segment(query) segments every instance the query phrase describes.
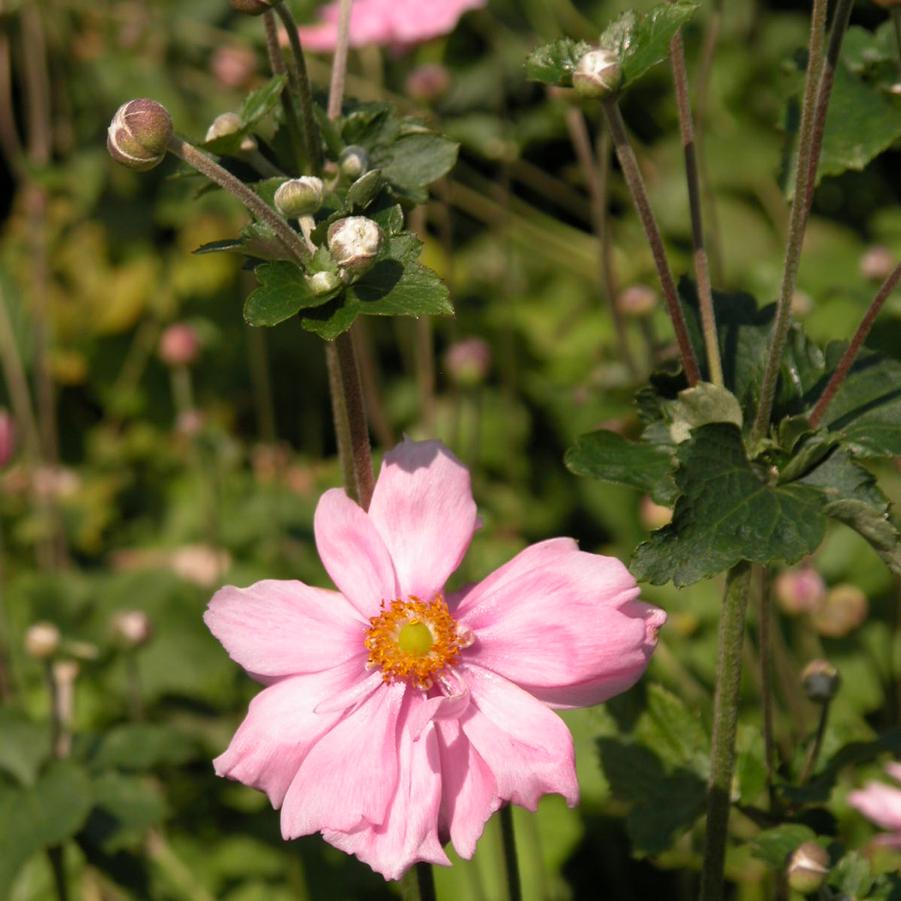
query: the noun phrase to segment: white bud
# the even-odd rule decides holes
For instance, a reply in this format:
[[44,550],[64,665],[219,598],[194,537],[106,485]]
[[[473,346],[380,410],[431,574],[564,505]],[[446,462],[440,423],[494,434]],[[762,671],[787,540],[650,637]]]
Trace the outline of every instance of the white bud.
[[137,648],[147,643],[153,635],[152,625],[147,614],[139,610],[124,610],[116,613],[112,618],[111,627],[115,639],[126,648]]
[[140,171],[152,169],[164,159],[169,141],[174,131],[170,115],[162,105],[152,100],[144,98],[129,101],[118,108],[108,129],[107,149],[115,160],[128,167]]
[[573,85],[578,94],[583,97],[599,99],[614,93],[619,88],[621,81],[621,70],[615,53],[601,48],[585,53],[579,61],[573,73]]
[[348,179],[355,180],[368,171],[370,163],[368,153],[363,147],[356,145],[348,145],[339,156],[338,165],[341,172]]
[[819,890],[825,882],[829,872],[829,856],[826,850],[815,842],[809,841],[801,844],[791,855],[787,870],[788,882],[791,889],[802,894],[808,895]]
[[307,278],[307,282],[313,294],[320,297],[331,294],[341,287],[343,283],[338,275],[332,272],[326,271],[321,271],[312,274]]
[[59,646],[61,637],[59,629],[53,624],[49,622],[39,622],[30,626],[25,633],[24,644],[26,652],[35,659],[42,660],[52,657],[56,652]]
[[320,209],[324,200],[325,191],[322,180],[314,176],[305,176],[288,180],[282,183],[274,193],[274,203],[279,212],[287,218],[297,218],[313,214]]
[[207,130],[204,141],[209,142],[224,137],[232,135],[240,131],[242,127],[242,122],[240,116],[233,112],[228,112],[218,115],[212,122]]
[[373,220],[360,216],[353,216],[338,220],[329,227],[327,237],[328,249],[339,267],[353,274],[358,274],[369,268],[377,255],[382,242],[382,231]]

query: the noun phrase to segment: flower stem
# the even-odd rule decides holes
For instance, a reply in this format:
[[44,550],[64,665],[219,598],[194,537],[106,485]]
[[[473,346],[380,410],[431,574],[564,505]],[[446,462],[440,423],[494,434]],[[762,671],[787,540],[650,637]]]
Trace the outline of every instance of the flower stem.
[[437,898],[431,864],[419,862],[405,874],[401,882],[401,890],[403,901],[436,901]]
[[815,428],[819,425],[828,407],[850,370],[883,305],[901,279],[901,264],[897,264],[881,287],[869,307],[830,379],[808,418],[811,426]]
[[707,254],[704,243],[701,204],[701,194],[692,117],[688,93],[688,84],[683,43],[681,31],[677,31],[670,43],[670,57],[675,89],[685,165],[692,230],[694,271],[696,278],[703,334],[711,382],[721,387],[724,383],[717,334]]
[[505,804],[501,809],[499,814],[500,818],[501,834],[507,889],[508,901],[521,901],[522,895],[517,856],[512,809],[511,804]]
[[643,178],[628,137],[622,115],[615,96],[602,100],[603,108],[619,162],[647,237],[658,273],[666,304],[673,326],[687,380],[692,387],[701,379],[696,358],[690,342],[683,314],[679,302],[675,283],[667,260],[662,238],[647,196]]
[[803,785],[811,775],[814,769],[821,750],[829,715],[831,704],[831,699],[824,701],[821,705],[821,709],[816,732],[813,742],[808,751],[799,779],[799,784]]
[[701,878],[700,901],[722,901],[724,870],[731,800],[731,786],[734,768],[735,748],[745,617],[750,585],[751,565],[742,561],[728,572],[719,629],[710,770],[707,794],[706,836]]
[[[304,161],[304,143],[293,98],[289,92],[283,91],[280,98],[292,150],[300,170]],[[273,75],[287,75],[286,66],[279,43],[277,25],[274,12],[270,9],[263,16],[266,40],[267,55]]]
[[180,138],[173,136],[170,140],[167,150],[233,195],[258,219],[271,228],[284,246],[300,263],[306,262],[310,256],[308,249],[296,231],[276,212],[248,187],[216,162],[211,157]]
[[776,762],[773,722],[772,642],[772,610],[768,572],[765,567],[759,566],[754,568],[758,575],[757,595],[758,605],[758,634],[762,715],[762,728],[764,743],[764,759],[770,810],[773,809],[775,797],[774,791]]
[[332,67],[327,114],[329,119],[336,119],[340,114],[342,105],[347,72],[347,62],[349,42],[349,35],[352,0],[340,0],[338,19],[337,38]]
[[[823,24],[825,20],[826,0],[814,0],[799,140],[794,196],[792,203],[782,282],[770,343],[770,348],[761,385],[760,400],[751,433],[752,446],[763,437],[769,425],[783,353],[790,325],[790,305],[796,286],[800,260],[822,143],[822,139],[835,68],[854,0],[839,0],[834,14],[826,59],[821,68]],[[817,85],[814,98],[813,84]]]

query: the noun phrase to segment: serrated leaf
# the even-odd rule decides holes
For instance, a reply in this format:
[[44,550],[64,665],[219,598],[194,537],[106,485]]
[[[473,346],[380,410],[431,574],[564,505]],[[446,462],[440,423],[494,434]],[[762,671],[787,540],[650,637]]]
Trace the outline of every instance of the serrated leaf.
[[273,111],[279,103],[281,94],[284,89],[287,80],[285,75],[276,75],[259,88],[251,92],[245,99],[239,112],[242,124],[245,128],[249,128],[257,123],[261,119]]
[[529,79],[551,85],[568,87],[572,85],[572,74],[580,59],[593,48],[585,41],[577,41],[570,38],[562,38],[537,48],[530,53],[526,61],[526,74]]
[[39,770],[49,757],[51,752],[51,738],[49,729],[44,725],[32,722],[24,714],[9,708],[0,709],[0,769],[13,776],[16,781],[25,786],[33,785]]
[[328,299],[315,294],[310,289],[303,271],[297,266],[288,262],[263,263],[254,270],[260,286],[252,292],[245,302],[244,309],[244,319],[250,326],[273,326],[290,318],[303,309],[313,308],[325,304]]
[[403,136],[388,146],[375,148],[372,155],[372,164],[381,170],[382,175],[395,191],[402,196],[421,202],[426,198],[425,188],[448,173],[455,166],[460,145],[440,135],[430,132]]
[[669,449],[646,442],[633,442],[614,432],[600,430],[582,436],[567,451],[564,458],[566,466],[575,474],[636,488],[650,495],[656,502],[667,505],[672,503],[678,493],[673,478],[674,457]]
[[670,434],[674,443],[681,443],[689,438],[692,429],[708,424],[718,422],[732,423],[740,429],[743,424],[743,417],[741,408],[736,397],[725,388],[708,382],[700,382],[696,385],[680,391],[675,402],[669,405]]
[[806,841],[813,841],[817,835],[808,827],[801,824],[784,824],[761,832],[751,842],[753,855],[764,861],[772,867],[780,870],[784,868],[788,857],[797,847]]
[[660,685],[652,683],[647,686],[647,707],[639,723],[636,733],[641,740],[655,751],[664,762],[672,767],[685,767],[706,780],[709,766],[709,738],[701,724],[698,711],[689,709],[681,699]]
[[679,466],[674,480],[682,494],[677,499],[672,523],[655,532],[636,551],[630,567],[637,578],[659,584],[672,580],[678,588],[723,571],[742,560],[765,563],[783,560],[791,563],[814,551],[822,539],[825,527],[822,495],[812,487],[795,483],[785,486],[771,486],[758,474],[747,459],[738,427],[727,424],[713,424],[694,429],[691,439],[678,447]]

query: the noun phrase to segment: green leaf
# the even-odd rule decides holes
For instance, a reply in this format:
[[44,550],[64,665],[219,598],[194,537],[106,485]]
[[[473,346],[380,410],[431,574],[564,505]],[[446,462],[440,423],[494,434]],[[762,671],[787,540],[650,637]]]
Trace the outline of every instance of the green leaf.
[[875,882],[875,878],[868,860],[857,851],[849,851],[832,869],[829,876],[828,884],[843,893],[843,897],[858,898],[867,898]]
[[146,780],[109,771],[98,777],[93,784],[95,803],[85,826],[85,837],[108,854],[112,854],[126,847],[139,845],[149,828],[161,822],[166,814],[166,806],[158,788]]
[[285,75],[276,75],[259,88],[251,92],[245,99],[239,112],[243,127],[248,129],[274,110],[279,103],[281,94],[285,87],[287,79]]
[[670,433],[674,442],[681,443],[689,438],[692,429],[708,424],[718,422],[732,423],[740,429],[743,424],[742,410],[735,395],[723,387],[707,382],[701,382],[694,386],[680,391],[675,402],[669,405]]
[[576,41],[570,38],[562,38],[532,50],[526,61],[526,74],[529,79],[547,84],[567,87],[572,85],[572,74],[580,59],[593,48],[585,41]]
[[801,824],[783,824],[776,827],[762,831],[752,840],[752,852],[754,856],[764,861],[775,869],[783,869],[790,854],[799,846],[806,841],[815,840],[816,834],[810,828]]
[[723,571],[742,560],[765,563],[782,560],[791,563],[814,551],[822,539],[825,527],[822,496],[812,487],[795,483],[785,486],[773,486],[760,476],[746,457],[739,428],[729,424],[711,424],[693,430],[691,439],[680,446],[677,453],[680,464],[675,479],[681,494],[677,500],[672,523],[657,531],[637,548],[631,567],[636,577],[657,584],[672,580],[678,588]]
[[245,226],[238,239],[229,239],[205,243],[192,252],[197,255],[220,252],[228,252],[239,253],[252,258],[270,261],[290,261],[292,257],[290,253],[271,229],[263,223],[253,222]]
[[88,752],[88,762],[94,771],[116,768],[135,771],[151,769],[164,765],[178,765],[190,759],[194,753],[194,741],[169,727],[155,724],[132,723],[113,727],[102,734]]
[[701,724],[699,712],[691,709],[678,697],[660,685],[652,683],[647,686],[647,708],[639,723],[636,733],[646,746],[652,747],[663,761],[673,767],[684,766],[705,780],[709,769],[709,737]]
[[656,502],[667,505],[673,503],[678,492],[672,474],[674,463],[672,452],[666,448],[646,442],[635,443],[614,432],[600,430],[582,436],[567,451],[564,458],[566,466],[575,474],[636,488],[652,496]]
[[438,134],[429,132],[408,135],[400,138],[387,147],[377,147],[372,154],[371,163],[380,170],[383,177],[399,195],[424,203],[427,195],[424,189],[430,184],[447,174],[456,164],[459,148],[458,144]]
[[21,784],[27,786],[33,785],[39,769],[50,756],[51,750],[51,740],[49,728],[33,722],[23,714],[11,708],[2,708],[0,714],[0,769],[10,774]]
[[359,210],[364,208],[372,202],[385,183],[381,170],[375,169],[367,172],[354,182],[348,190],[346,198],[347,205],[353,210]]
[[287,262],[272,262],[262,264],[254,270],[260,285],[250,295],[244,303],[244,319],[250,326],[273,326],[292,317],[300,310],[320,306],[326,303],[328,299],[312,293],[303,272],[297,265]]
[[91,782],[86,772],[73,761],[53,761],[33,786],[20,788],[0,787],[0,886],[10,886],[18,869],[35,852],[66,841],[79,831],[87,818],[92,805],[93,795]]
[[622,70],[622,84],[624,88],[639,78],[649,69],[668,57],[670,42],[677,31],[689,21],[698,8],[698,3],[676,2],[658,5],[645,13],[638,13],[631,10],[625,12],[605,29],[600,37],[599,46],[611,51],[617,55]]

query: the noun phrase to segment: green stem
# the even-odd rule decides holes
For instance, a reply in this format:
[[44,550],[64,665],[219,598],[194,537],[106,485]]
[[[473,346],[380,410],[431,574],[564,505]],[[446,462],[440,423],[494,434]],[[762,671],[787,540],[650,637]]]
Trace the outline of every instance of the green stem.
[[326,342],[326,361],[333,420],[338,456],[342,468],[343,480],[348,495],[354,500],[358,500],[355,474],[352,461],[350,432],[342,386],[340,367],[335,342]]
[[758,634],[762,715],[762,727],[764,743],[764,758],[770,811],[774,808],[775,796],[774,788],[776,765],[776,751],[774,739],[773,718],[772,644],[772,610],[768,572],[764,566],[754,567],[759,575],[757,589],[758,611]]
[[[280,98],[290,142],[299,171],[303,171],[305,142],[302,136],[292,93],[288,91],[283,91]],[[263,16],[265,30],[267,53],[271,69],[274,75],[287,75],[286,66],[279,43],[277,25],[274,13],[270,9]]]
[[750,585],[751,565],[742,561],[728,572],[719,630],[710,769],[707,793],[706,837],[701,877],[700,901],[722,901],[724,888],[724,871],[731,801],[731,786],[733,776],[741,674],[741,653],[745,627],[745,617]]
[[512,808],[510,804],[505,804],[500,811],[501,836],[506,880],[508,901],[522,901],[522,892],[518,865]]
[[803,785],[811,775],[814,769],[821,750],[826,729],[832,700],[828,700],[821,704],[821,709],[816,732],[813,742],[810,747],[803,766],[799,779],[799,784]]
[[54,888],[57,901],[68,901],[69,896],[65,868],[64,847],[61,845],[55,845],[47,848],[47,855],[53,877]]
[[692,229],[693,255],[704,341],[711,383],[720,386],[724,384],[712,295],[708,260],[704,242],[701,205],[701,193],[695,145],[694,130],[688,93],[688,84],[683,43],[681,31],[677,31],[670,43],[670,57],[676,96],[684,158]]
[[623,174],[648,240],[657,270],[668,312],[673,325],[685,374],[690,386],[694,385],[701,379],[697,361],[689,339],[674,280],[667,259],[662,238],[649,201],[639,166],[629,140],[617,99],[612,97],[602,100],[603,108]]
[[427,863],[418,863],[408,871],[401,880],[401,892],[403,901],[436,901],[437,897],[431,865]]

